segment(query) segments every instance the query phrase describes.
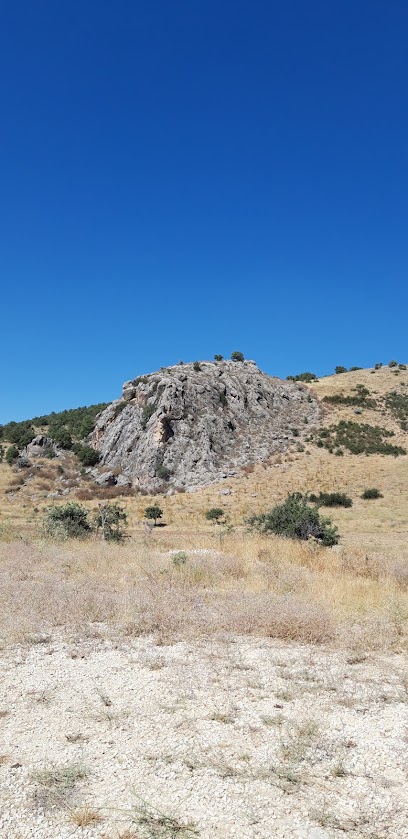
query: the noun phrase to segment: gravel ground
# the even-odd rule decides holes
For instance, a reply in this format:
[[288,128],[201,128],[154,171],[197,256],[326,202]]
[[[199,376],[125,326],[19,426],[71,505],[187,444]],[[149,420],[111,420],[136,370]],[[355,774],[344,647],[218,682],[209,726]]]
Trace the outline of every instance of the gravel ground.
[[151,637],[107,642],[100,636],[77,641],[68,638],[34,639],[31,645],[15,647],[2,652],[0,707],[0,839],[64,839],[75,836],[103,839],[135,838],[184,839],[195,836],[205,839],[324,839],[349,836],[370,839],[408,839],[407,729],[408,717],[408,667],[403,655],[368,656],[260,639],[237,638],[158,646]]

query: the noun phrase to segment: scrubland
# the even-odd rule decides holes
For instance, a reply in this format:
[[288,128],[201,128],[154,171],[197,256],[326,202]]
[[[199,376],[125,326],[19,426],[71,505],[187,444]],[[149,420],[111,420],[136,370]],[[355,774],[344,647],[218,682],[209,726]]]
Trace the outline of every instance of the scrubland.
[[[54,484],[58,463],[50,460],[29,482],[0,464],[1,519],[0,524],[0,640],[2,651],[0,790],[3,800],[0,821],[1,839],[51,839],[79,835],[101,839],[212,837],[323,839],[348,836],[364,839],[406,839],[408,833],[406,746],[408,731],[408,456],[334,454],[306,442],[302,452],[295,439],[289,450],[262,464],[250,464],[236,477],[195,492],[156,497],[131,495],[120,499],[129,517],[129,533],[123,544],[104,543],[94,537],[81,541],[54,542],[41,537],[41,520]],[[333,547],[249,533],[244,523],[248,515],[263,511],[293,492],[345,492],[354,500],[351,508],[322,509],[339,528],[340,543]],[[351,391],[360,382],[379,397],[407,381],[407,373],[385,370],[338,375],[309,386],[319,396]],[[398,445],[408,438],[391,415],[367,408],[363,421],[393,429]],[[323,404],[324,424],[355,418],[352,408]],[[88,490],[84,504],[94,510],[98,499],[88,482],[72,473],[72,496]],[[149,529],[143,524],[144,508],[158,502],[164,511],[162,526]],[[225,509],[227,526],[206,522],[204,512],[214,505]],[[360,497],[367,487],[378,487],[383,497],[366,501]]]

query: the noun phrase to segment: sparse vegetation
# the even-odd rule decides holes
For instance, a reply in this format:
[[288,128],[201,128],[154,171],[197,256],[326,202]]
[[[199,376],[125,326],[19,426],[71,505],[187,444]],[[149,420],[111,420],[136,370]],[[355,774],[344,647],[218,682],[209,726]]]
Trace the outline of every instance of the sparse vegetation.
[[388,444],[387,439],[394,436],[394,432],[383,427],[357,423],[352,421],[341,420],[337,425],[333,425],[318,430],[312,438],[318,447],[323,447],[332,452],[336,449],[346,449],[353,454],[380,454],[396,456],[406,454],[404,447]]
[[151,417],[154,413],[156,409],[156,405],[153,403],[147,403],[143,408],[142,412],[141,421],[141,426],[143,430],[145,430],[149,421]]
[[385,396],[385,405],[391,412],[398,422],[402,430],[408,431],[408,395],[392,391]]
[[123,539],[125,532],[125,528],[127,524],[127,515],[123,507],[116,503],[99,503],[99,508],[95,515],[94,522],[95,529],[97,534],[101,534],[103,540],[119,542]]
[[343,366],[339,365],[335,367],[335,374],[342,374],[347,372],[347,368]]
[[383,496],[379,489],[377,488],[368,488],[363,491],[361,498],[366,500],[382,498]]
[[335,405],[358,406],[365,408],[375,408],[377,404],[375,399],[370,397],[370,391],[363,385],[358,385],[353,389],[356,393],[345,395],[343,393],[339,394],[328,395],[323,398],[323,401]]
[[219,354],[215,354],[214,356],[214,360],[218,362],[222,361],[223,360],[223,356]]
[[326,546],[331,546],[338,543],[337,529],[331,524],[330,520],[321,517],[317,507],[311,507],[306,496],[299,493],[291,493],[283,503],[276,506],[266,513],[252,516],[247,520],[250,528],[264,534],[271,533],[295,539],[304,540],[313,538]]
[[237,362],[243,362],[245,359],[243,353],[239,351],[233,351],[231,354],[231,360]]
[[325,492],[320,492],[319,495],[311,494],[308,496],[310,501],[318,505],[318,506],[335,507],[341,506],[349,509],[352,505],[352,499],[344,493],[338,492],[333,492],[329,493]]

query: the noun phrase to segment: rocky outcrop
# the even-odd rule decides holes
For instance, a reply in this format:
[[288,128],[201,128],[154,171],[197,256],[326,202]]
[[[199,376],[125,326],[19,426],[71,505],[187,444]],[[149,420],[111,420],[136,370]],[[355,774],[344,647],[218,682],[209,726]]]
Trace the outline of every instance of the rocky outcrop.
[[252,362],[223,361],[174,366],[124,383],[122,399],[113,403],[99,415],[90,443],[101,453],[101,465],[113,470],[135,486],[153,492],[167,484],[169,490],[176,487],[191,489],[237,474],[241,468],[266,459],[275,452],[285,450],[295,437],[301,437],[319,418],[319,408],[315,399],[304,386],[267,376]]

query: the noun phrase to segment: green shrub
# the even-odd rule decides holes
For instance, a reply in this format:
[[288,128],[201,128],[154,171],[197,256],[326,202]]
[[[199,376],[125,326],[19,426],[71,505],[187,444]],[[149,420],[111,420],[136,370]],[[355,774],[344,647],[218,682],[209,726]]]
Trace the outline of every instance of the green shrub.
[[222,508],[218,508],[214,507],[209,509],[205,514],[206,519],[216,524],[220,524],[221,520],[224,516],[224,511]]
[[71,435],[66,427],[60,426],[62,427],[57,428],[52,439],[57,445],[66,450],[72,449],[73,443]]
[[127,524],[127,515],[123,507],[116,503],[100,503],[99,508],[94,517],[94,526],[97,534],[100,533],[103,540],[119,542],[124,538],[125,533],[124,528]]
[[307,497],[299,493],[288,494],[286,501],[276,506],[266,513],[252,516],[248,521],[249,527],[254,530],[266,534],[270,533],[304,541],[312,537],[326,546],[331,546],[337,544],[339,540],[337,529],[331,524],[330,520],[320,516],[318,508],[309,506]]
[[193,367],[194,371],[199,372],[201,369],[200,363],[197,361],[196,360],[193,364]]
[[174,553],[173,552],[171,559],[174,566],[179,567],[185,565],[187,561],[187,553],[183,551],[179,551]]
[[87,445],[83,445],[78,443],[73,446],[73,451],[77,456],[83,467],[87,467],[96,465],[100,459],[100,454],[98,451]]
[[383,365],[381,364],[383,363],[379,362],[375,364],[374,369],[377,370],[381,369]]
[[345,373],[347,372],[347,368],[343,366],[340,365],[335,367],[335,374],[340,374]]
[[231,354],[231,360],[237,362],[243,362],[245,359],[243,353],[239,351],[233,351]]
[[388,367],[393,368],[398,366],[398,362],[394,360],[392,360],[388,363]]
[[358,366],[353,366],[349,368],[350,373],[351,372],[361,370],[362,368]]
[[46,511],[43,524],[43,531],[48,536],[65,539],[68,538],[85,538],[91,531],[91,527],[88,520],[88,512],[83,506],[75,502],[70,502],[64,505],[51,507]]
[[227,397],[225,391],[221,391],[219,394],[219,398],[220,404],[224,407],[228,405],[228,402]]
[[214,356],[214,360],[218,362],[222,361],[223,360],[223,356],[219,354],[215,354]]
[[393,432],[382,427],[342,420],[336,425],[321,429],[315,433],[313,440],[318,447],[324,447],[331,452],[335,449],[346,449],[355,454],[381,454],[398,456],[407,453],[405,449],[399,446],[392,445],[385,440],[395,435]]
[[309,494],[309,500],[319,506],[334,507],[342,506],[349,509],[352,505],[352,499],[344,493],[338,492],[327,493],[325,492],[320,492],[318,496],[314,494]]
[[392,391],[385,396],[385,404],[399,423],[401,429],[405,431],[408,430],[408,395]]
[[5,457],[6,461],[10,466],[14,463],[17,458],[19,454],[19,450],[18,449],[14,444],[7,449]]
[[326,396],[323,399],[324,402],[337,405],[358,406],[366,408],[375,408],[377,405],[376,401],[372,398],[370,398],[370,391],[363,385],[357,385],[353,390],[356,395],[344,395],[343,393]]
[[172,475],[172,471],[165,466],[164,467],[163,463],[160,463],[156,466],[155,471],[155,476],[164,481],[168,481]]
[[156,409],[156,405],[152,403],[147,404],[143,407],[141,419],[141,426],[143,430],[145,430],[149,421],[151,417],[154,413]]
[[287,380],[292,381],[299,381],[308,383],[309,382],[317,381],[318,377],[313,373],[309,372],[304,372],[300,374],[287,376]]
[[144,517],[149,520],[153,520],[156,527],[157,520],[162,518],[163,514],[163,510],[157,505],[153,505],[146,508],[145,511]]
[[368,488],[363,491],[361,498],[366,500],[382,498],[383,496],[379,489],[375,488]]
[[116,404],[114,409],[115,417],[117,417],[124,409],[128,403],[124,399]]

